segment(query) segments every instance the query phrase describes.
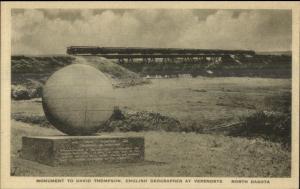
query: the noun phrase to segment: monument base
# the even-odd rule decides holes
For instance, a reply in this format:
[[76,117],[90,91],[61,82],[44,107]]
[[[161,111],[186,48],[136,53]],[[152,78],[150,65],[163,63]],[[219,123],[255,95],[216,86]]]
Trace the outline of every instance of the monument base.
[[41,136],[37,137],[33,136],[34,137],[22,137],[22,158],[29,160],[36,161],[40,163],[52,166],[65,165],[69,165],[88,164],[102,162],[138,162],[144,160],[144,137],[130,137],[96,136]]

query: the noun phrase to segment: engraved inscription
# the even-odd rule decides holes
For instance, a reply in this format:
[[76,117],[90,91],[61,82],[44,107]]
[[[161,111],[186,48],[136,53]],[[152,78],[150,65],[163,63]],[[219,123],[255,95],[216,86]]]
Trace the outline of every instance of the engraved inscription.
[[62,163],[67,162],[95,161],[123,161],[138,160],[143,158],[143,150],[144,152],[143,144],[132,142],[130,140],[121,138],[114,139],[90,139],[70,140],[61,142],[58,147],[55,154],[56,158],[55,159]]

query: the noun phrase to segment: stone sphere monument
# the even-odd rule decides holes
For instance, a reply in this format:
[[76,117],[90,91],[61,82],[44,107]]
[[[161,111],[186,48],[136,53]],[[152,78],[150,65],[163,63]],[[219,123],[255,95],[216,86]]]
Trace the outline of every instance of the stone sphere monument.
[[46,117],[51,124],[59,130],[69,135],[51,136],[26,136],[22,137],[22,158],[53,166],[91,164],[99,162],[138,162],[144,160],[144,137],[125,137],[119,136],[105,135],[83,136],[95,134],[112,115],[115,104],[114,96],[111,82],[104,74],[94,67],[84,64],[72,64],[61,69],[54,73],[48,80],[43,88],[42,103]]
[[101,72],[92,66],[83,64],[73,64],[63,68],[54,73],[48,80],[43,88],[42,103],[45,114],[50,123],[60,131],[69,135],[91,135],[97,132],[102,125],[111,117],[115,103],[114,98],[112,84],[108,78]]

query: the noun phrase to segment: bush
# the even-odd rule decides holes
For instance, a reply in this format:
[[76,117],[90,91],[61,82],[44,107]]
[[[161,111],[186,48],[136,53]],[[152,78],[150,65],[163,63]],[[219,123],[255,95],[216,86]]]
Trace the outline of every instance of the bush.
[[40,98],[42,95],[42,86],[36,86],[33,88],[29,88],[25,86],[19,85],[12,85],[11,90],[11,98],[15,100],[28,100],[34,98]]
[[281,142],[286,147],[290,148],[291,140],[291,114],[276,112],[259,111],[247,117],[242,117],[240,126],[235,128],[230,131],[229,135],[235,136],[254,137],[261,137],[265,139],[277,142]]
[[12,85],[11,90],[11,95],[12,99],[17,100],[27,100],[31,98],[30,95],[30,91],[26,88],[24,86],[18,85]]
[[172,131],[180,131],[180,122],[177,120],[173,118],[166,116],[162,115],[159,113],[149,112],[145,111],[137,112],[122,111],[122,110],[116,108],[110,120],[108,120],[104,127],[99,131],[111,131],[118,130],[123,132],[134,131],[138,132],[139,131],[153,131],[157,130]]

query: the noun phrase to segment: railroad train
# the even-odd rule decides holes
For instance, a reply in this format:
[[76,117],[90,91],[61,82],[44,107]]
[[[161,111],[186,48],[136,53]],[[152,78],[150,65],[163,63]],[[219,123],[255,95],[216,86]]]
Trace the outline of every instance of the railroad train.
[[164,55],[172,55],[170,54],[177,55],[231,55],[248,55],[253,56],[255,55],[255,51],[249,50],[231,50],[197,49],[193,49],[171,48],[154,48],[132,47],[108,47],[88,46],[69,46],[71,47],[67,47],[67,54],[72,55],[105,55],[109,54],[130,55],[130,54],[151,55],[159,54]]

